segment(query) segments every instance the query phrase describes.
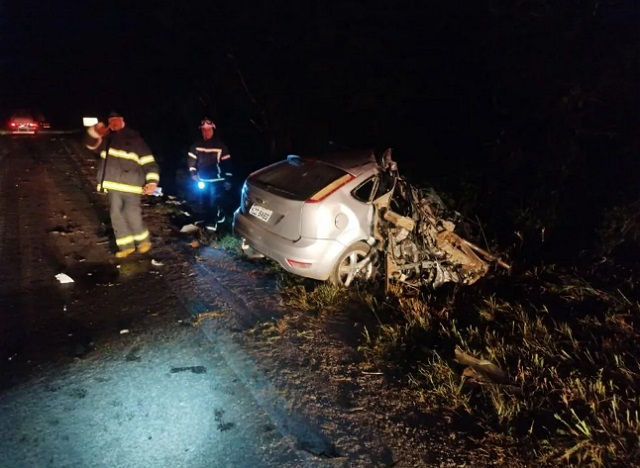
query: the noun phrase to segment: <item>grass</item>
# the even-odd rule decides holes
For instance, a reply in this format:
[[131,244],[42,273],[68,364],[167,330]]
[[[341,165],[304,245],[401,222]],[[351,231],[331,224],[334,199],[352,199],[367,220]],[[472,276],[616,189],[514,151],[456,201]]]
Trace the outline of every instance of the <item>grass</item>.
[[436,352],[432,357],[418,366],[417,375],[408,375],[408,382],[415,391],[418,401],[425,405],[425,408],[436,411],[447,410],[458,412],[472,413],[471,396],[465,389],[465,378],[454,371],[448,362],[441,358]]
[[[327,284],[289,278],[279,284],[287,305],[305,311],[342,307],[357,302],[371,310],[375,324],[365,328],[359,348],[365,357],[377,366],[400,373],[426,411],[465,413],[496,435],[507,435],[522,442],[533,439],[540,462],[604,466],[640,461],[640,338],[639,334],[640,304],[615,287],[605,290],[573,272],[555,266],[533,268],[501,281],[509,286],[492,289],[491,281],[477,288],[460,288],[436,293],[406,291],[397,286],[384,298],[372,290],[347,291]],[[459,362],[453,349],[502,371],[509,377],[506,382],[493,381],[477,366]]]
[[284,299],[284,304],[288,307],[306,312],[313,311],[320,311],[338,307],[348,298],[348,292],[343,288],[329,283],[317,282],[303,279],[285,272],[280,272],[278,281],[280,290]]
[[242,241],[238,238],[232,235],[228,234],[222,237],[217,243],[220,248],[228,252],[238,255],[242,254]]

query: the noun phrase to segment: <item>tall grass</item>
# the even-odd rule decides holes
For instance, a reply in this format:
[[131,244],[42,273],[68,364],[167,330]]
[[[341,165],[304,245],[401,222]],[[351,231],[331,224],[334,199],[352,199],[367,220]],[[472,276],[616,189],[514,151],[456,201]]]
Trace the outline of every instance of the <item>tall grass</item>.
[[[375,325],[366,328],[359,348],[366,358],[381,366],[404,373],[406,383],[426,410],[462,413],[472,417],[495,434],[506,435],[522,442],[534,440],[535,454],[543,462],[603,466],[640,462],[640,338],[639,334],[640,304],[630,299],[617,288],[606,290],[598,288],[584,278],[554,266],[531,269],[507,280],[508,288],[490,290],[490,282],[475,289],[454,289],[448,293],[430,294],[404,290],[397,285],[382,299],[371,292],[357,296],[376,317]],[[288,303],[299,308],[340,307],[347,292],[323,284],[299,285],[289,290]],[[507,381],[496,381],[480,367],[458,360],[454,348],[464,355],[503,371]]]
[[[639,460],[640,436],[639,397],[640,381],[638,320],[640,316],[640,306],[617,291],[605,291],[594,287],[584,279],[571,274],[557,274],[554,282],[529,283],[518,299],[499,299],[496,294],[477,300],[472,317],[465,317],[466,326],[460,327],[456,318],[439,321],[440,334],[453,342],[466,353],[492,362],[508,373],[510,381],[502,386],[494,383],[461,385],[470,393],[482,394],[471,412],[499,431],[506,432],[518,437],[534,435],[539,443],[539,457],[544,460],[575,462],[597,466]],[[437,381],[424,379],[420,393],[440,393],[449,388],[450,401],[455,402],[460,400],[458,386],[437,385]],[[407,323],[415,324],[415,309],[410,302],[400,300]],[[419,373],[426,374],[425,368],[436,369],[441,365],[428,360],[418,365]],[[453,311],[459,307],[469,310],[470,304],[459,303],[465,298],[454,298],[449,305]],[[464,383],[468,382],[463,373],[459,378]],[[534,291],[544,291],[544,295],[533,295]]]

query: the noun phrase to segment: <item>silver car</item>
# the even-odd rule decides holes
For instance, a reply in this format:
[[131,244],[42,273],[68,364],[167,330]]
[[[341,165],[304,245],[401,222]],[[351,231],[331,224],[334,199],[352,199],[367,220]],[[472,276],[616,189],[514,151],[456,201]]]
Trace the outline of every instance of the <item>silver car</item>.
[[233,225],[234,232],[248,246],[277,262],[286,270],[300,276],[321,280],[328,280],[336,284],[348,285],[356,278],[370,279],[376,274],[376,266],[369,255],[375,249],[374,222],[376,200],[390,193],[394,182],[386,178],[372,151],[363,151],[327,155],[320,158],[310,158],[291,155],[286,159],[252,173],[243,184],[240,207],[234,212]]

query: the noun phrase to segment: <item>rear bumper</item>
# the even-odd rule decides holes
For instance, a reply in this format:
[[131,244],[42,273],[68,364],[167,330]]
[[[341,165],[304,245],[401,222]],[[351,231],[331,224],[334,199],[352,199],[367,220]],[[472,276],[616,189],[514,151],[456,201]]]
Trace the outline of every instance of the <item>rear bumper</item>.
[[[261,221],[251,216],[236,210],[233,217],[233,231],[236,236],[244,238],[247,244],[258,252],[275,261],[285,270],[300,276],[324,281],[328,279],[337,261],[347,247],[335,240],[301,238],[294,242],[269,232],[260,226]],[[291,259],[299,262],[312,264],[307,268],[294,268],[286,260]]]
[[11,127],[8,129],[10,133],[15,134],[33,134],[37,133],[38,129],[37,127],[34,127],[26,125],[18,125],[15,127]]

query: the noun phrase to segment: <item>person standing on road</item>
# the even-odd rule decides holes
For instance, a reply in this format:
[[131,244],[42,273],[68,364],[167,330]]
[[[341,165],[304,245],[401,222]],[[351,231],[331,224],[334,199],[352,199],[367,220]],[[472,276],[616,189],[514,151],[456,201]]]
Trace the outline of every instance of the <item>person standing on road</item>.
[[124,119],[120,113],[113,111],[109,114],[107,126],[102,121],[87,129],[87,148],[97,153],[102,161],[98,169],[98,191],[107,193],[110,206],[110,217],[117,247],[116,258],[125,258],[137,250],[143,254],[151,249],[150,234],[143,221],[141,203],[141,195],[151,195],[156,189],[159,182],[159,169],[154,157],[149,148],[138,132],[126,127]]
[[190,175],[192,180],[204,183],[206,192],[204,205],[207,228],[216,231],[219,225],[226,221],[224,206],[228,198],[228,193],[231,188],[230,176],[232,176],[229,150],[226,145],[215,133],[216,127],[215,123],[208,118],[204,118],[200,123],[200,127],[202,138],[192,144],[189,150],[187,161]]

